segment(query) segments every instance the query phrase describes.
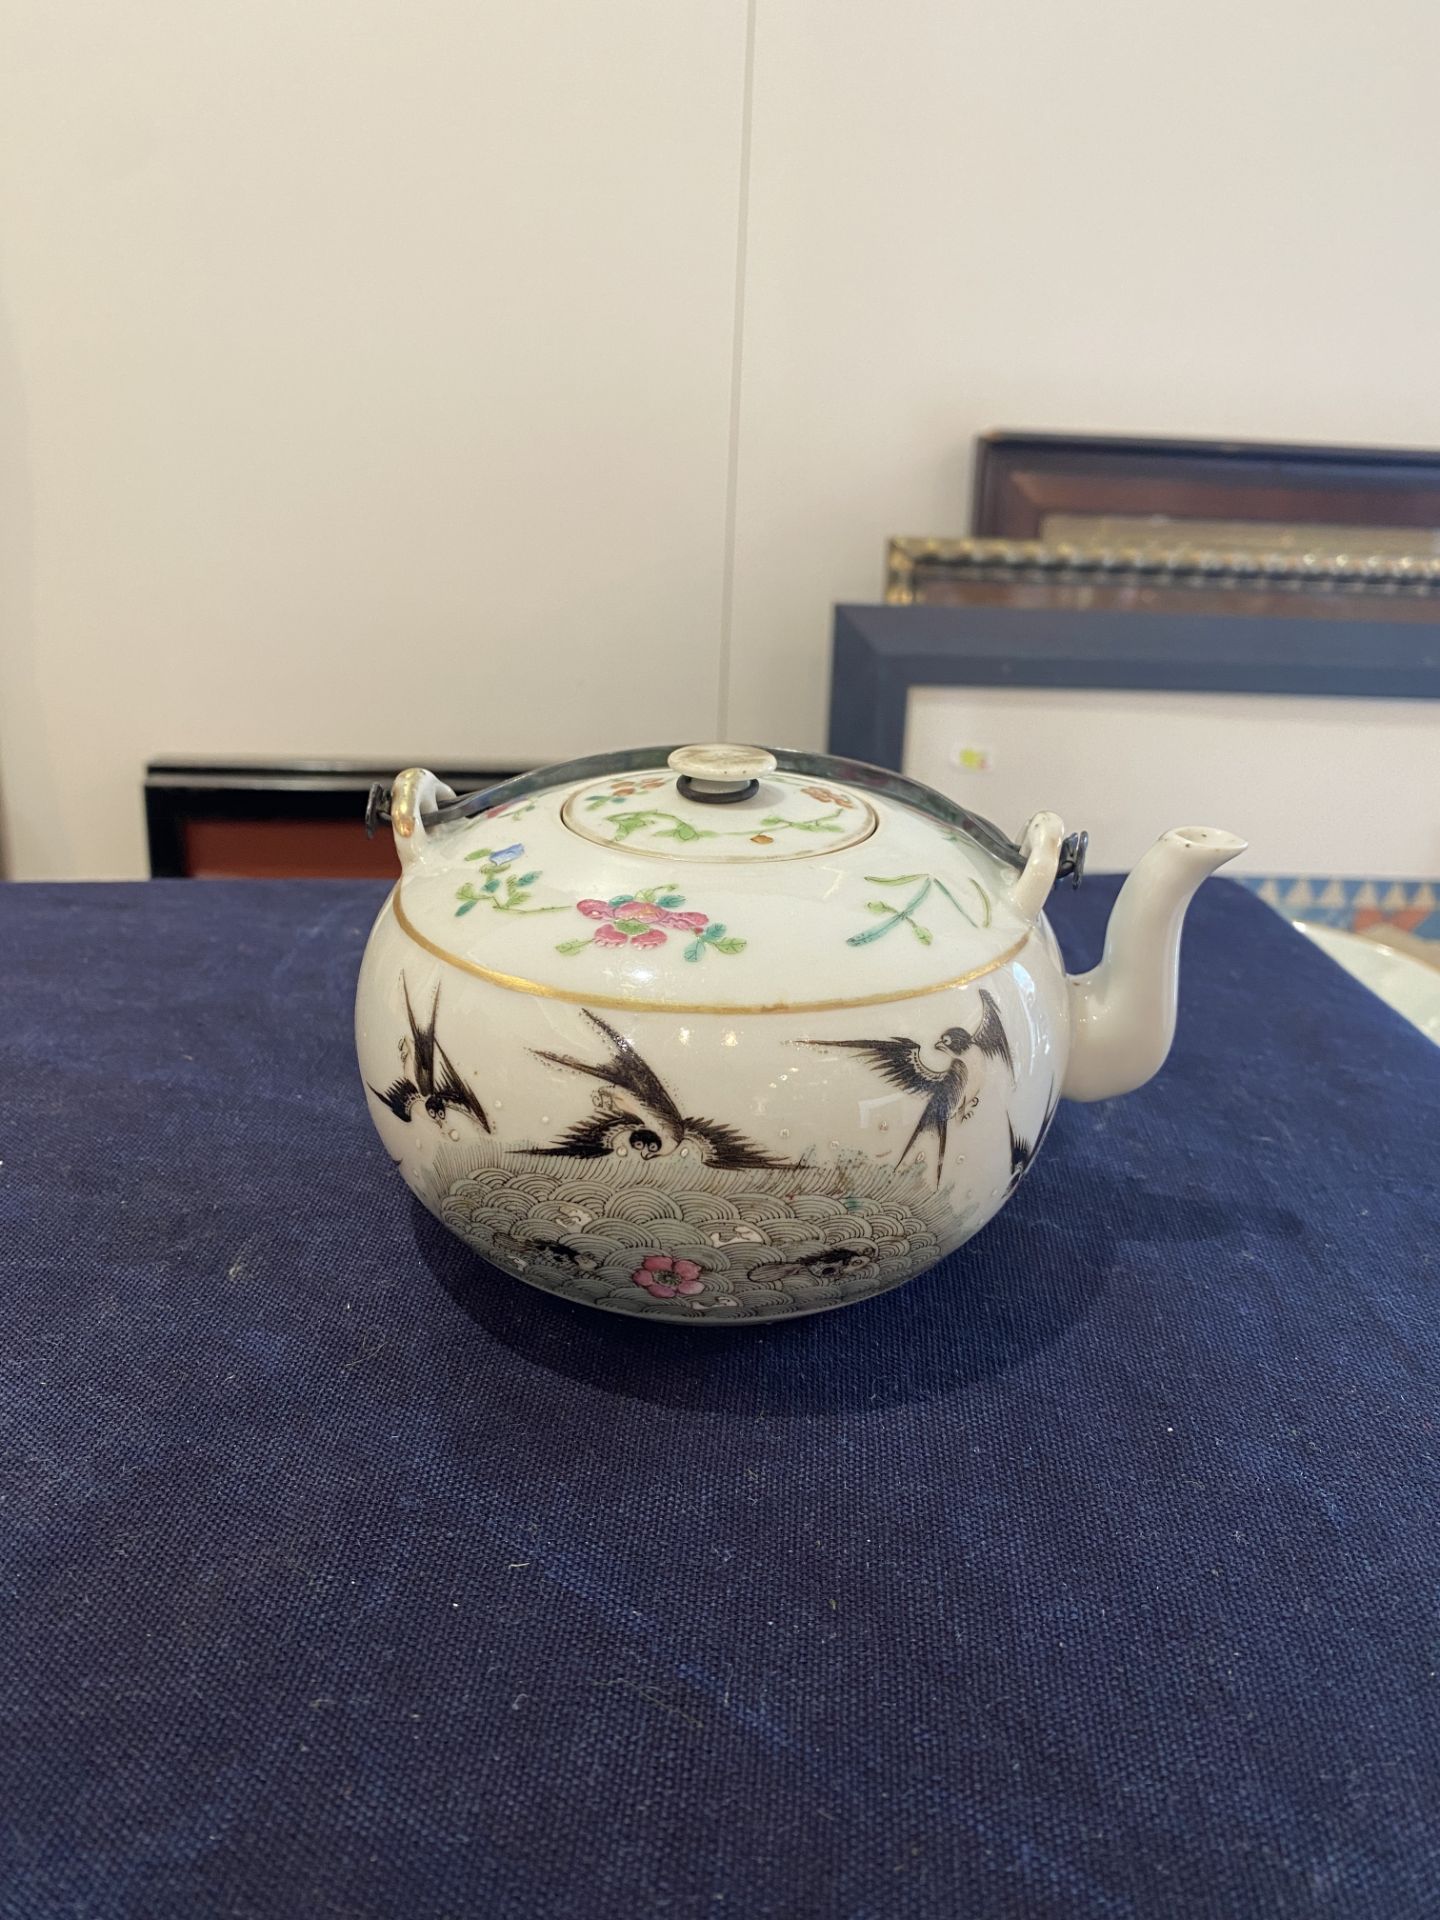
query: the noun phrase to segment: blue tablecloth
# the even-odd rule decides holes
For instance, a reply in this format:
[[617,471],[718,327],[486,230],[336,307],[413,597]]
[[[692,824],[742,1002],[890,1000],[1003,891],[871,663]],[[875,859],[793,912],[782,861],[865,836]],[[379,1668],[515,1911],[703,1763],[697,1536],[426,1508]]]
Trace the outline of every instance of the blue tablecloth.
[[[1212,881],[1191,911],[1176,1054],[1162,1078],[1128,1100],[1063,1110],[1036,1170],[998,1222],[940,1270],[872,1303],[774,1329],[671,1331],[557,1303],[487,1269],[412,1204],[372,1131],[351,1059],[351,982],[379,890],[361,882],[1,888],[0,1409],[0,1913],[108,1920],[520,1917],[907,1920],[1309,1915],[1398,1920],[1440,1913],[1440,1544],[1436,1500],[1440,1053],[1235,884]],[[1072,960],[1094,956],[1113,884],[1096,879],[1055,907]]]

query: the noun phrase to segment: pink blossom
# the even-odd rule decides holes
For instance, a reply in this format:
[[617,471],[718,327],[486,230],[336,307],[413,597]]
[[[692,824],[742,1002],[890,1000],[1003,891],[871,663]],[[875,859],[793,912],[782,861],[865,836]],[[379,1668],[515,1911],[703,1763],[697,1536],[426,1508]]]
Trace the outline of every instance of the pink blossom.
[[616,948],[630,943],[643,948],[654,948],[665,944],[667,934],[661,929],[672,929],[699,934],[709,923],[709,917],[704,913],[675,911],[645,900],[627,899],[612,903],[592,898],[577,901],[577,909],[583,916],[603,923],[594,936],[595,944]]
[[589,918],[610,922],[624,920],[697,932],[707,926],[709,916],[701,912],[671,910],[647,901],[627,900],[614,904],[596,899],[583,899],[577,903],[577,910]]
[[646,1257],[632,1275],[632,1281],[657,1298],[672,1298],[678,1295],[693,1296],[704,1291],[703,1270],[693,1261],[662,1254],[653,1254]]

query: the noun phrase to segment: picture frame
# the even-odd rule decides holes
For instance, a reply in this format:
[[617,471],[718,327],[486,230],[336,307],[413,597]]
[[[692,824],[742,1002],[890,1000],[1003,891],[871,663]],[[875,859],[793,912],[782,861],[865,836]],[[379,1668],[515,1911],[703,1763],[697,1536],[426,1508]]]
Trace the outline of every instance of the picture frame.
[[1440,623],[1413,629],[1372,619],[1318,621],[1195,611],[1138,612],[1118,622],[1105,609],[1074,607],[1054,597],[1037,605],[838,605],[834,615],[828,745],[831,752],[902,771],[907,708],[914,687],[963,685],[1365,698],[1440,700]]
[[1321,547],[1371,553],[1440,555],[1440,452],[1093,434],[1079,435],[999,430],[980,435],[976,442],[970,533],[982,537],[1131,545],[1172,541],[1179,525],[1196,543],[1298,553]]
[[1195,819],[1215,820],[1251,841],[1233,876],[1290,917],[1305,915],[1397,942],[1435,965],[1440,945],[1440,817],[1428,801],[1440,755],[1440,627],[1364,619],[1240,616],[1204,611],[1135,612],[1119,621],[1106,609],[1065,605],[1053,587],[1050,605],[841,605],[835,615],[829,746],[837,754],[904,772],[1017,836],[1031,813],[1049,804],[1065,809],[1067,827],[1091,832],[1091,865],[1098,870],[1128,868],[1162,828]]
[[1212,548],[1181,543],[1172,532],[1165,545],[1105,547],[1018,540],[893,537],[886,548],[885,601],[892,605],[976,604],[1110,609],[1118,611],[1189,612],[1423,622],[1440,621],[1440,556],[1350,554],[1337,549],[1295,553]]

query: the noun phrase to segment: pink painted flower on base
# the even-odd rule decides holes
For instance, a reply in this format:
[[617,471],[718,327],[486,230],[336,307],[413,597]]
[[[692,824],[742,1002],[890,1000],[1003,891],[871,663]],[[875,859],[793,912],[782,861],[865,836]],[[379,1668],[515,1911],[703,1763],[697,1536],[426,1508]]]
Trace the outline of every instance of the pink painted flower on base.
[[662,1254],[648,1255],[632,1275],[632,1281],[656,1298],[672,1298],[677,1295],[692,1296],[703,1292],[704,1284],[701,1267],[689,1260]]

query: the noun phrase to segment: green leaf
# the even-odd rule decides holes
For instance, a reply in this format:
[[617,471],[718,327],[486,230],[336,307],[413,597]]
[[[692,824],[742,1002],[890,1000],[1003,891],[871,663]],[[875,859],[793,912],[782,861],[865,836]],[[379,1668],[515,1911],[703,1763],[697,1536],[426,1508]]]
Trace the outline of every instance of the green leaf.
[[535,871],[519,876],[514,884],[519,887],[531,887],[540,877],[539,872]]
[[483,894],[492,895],[498,891],[500,883],[499,876],[493,875],[484,881],[482,889]]
[[711,922],[702,930],[701,937],[708,941],[718,940],[726,932],[725,923]]
[[695,962],[701,958],[704,948],[704,943],[701,939],[697,939],[685,947],[684,958],[688,961]]
[[513,890],[508,894],[505,906],[512,908],[518,908],[532,897],[528,891],[522,890]]
[[666,909],[673,909],[683,905],[684,898],[683,894],[675,893],[665,893],[660,895],[657,904]]
[[871,900],[866,903],[866,910],[872,914],[881,915],[891,914],[897,911],[890,904],[880,900]]
[[592,944],[593,936],[590,937],[574,939],[557,944],[555,950],[562,955],[573,955]]
[[464,882],[457,890],[457,898],[473,901],[475,897],[475,890],[472,882]]
[[636,896],[630,893],[622,893],[611,897],[606,904],[615,907],[625,904]]
[[487,847],[473,850],[465,855],[466,861],[474,861],[488,859],[493,850]]
[[715,950],[723,954],[732,955],[743,951],[748,944],[746,940],[741,938],[731,937],[715,942]]
[[912,873],[899,876],[889,877],[870,875],[863,876],[868,883],[880,885],[895,886],[909,884],[924,879],[926,875],[918,873]]
[[920,943],[929,946],[932,942],[933,936],[929,929],[919,923],[912,920],[908,922],[912,931]]
[[785,826],[790,824],[781,816],[771,814],[760,821],[761,828],[779,826]]
[[988,926],[990,919],[989,901],[982,888],[973,879],[969,879],[969,884],[974,887],[980,897],[984,920],[977,923],[974,916],[961,899],[956,896],[941,878],[937,874],[934,878],[934,885],[955,910],[970,924]]
[[687,822],[677,819],[669,833],[666,837],[673,837],[682,842],[692,842],[702,837],[702,833]]
[[644,920],[630,919],[617,919],[613,923],[619,931],[632,936],[646,931],[650,923]]
[[461,917],[471,911],[478,902],[473,897],[465,900],[456,910],[455,917]]

